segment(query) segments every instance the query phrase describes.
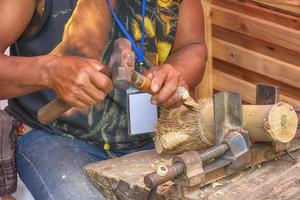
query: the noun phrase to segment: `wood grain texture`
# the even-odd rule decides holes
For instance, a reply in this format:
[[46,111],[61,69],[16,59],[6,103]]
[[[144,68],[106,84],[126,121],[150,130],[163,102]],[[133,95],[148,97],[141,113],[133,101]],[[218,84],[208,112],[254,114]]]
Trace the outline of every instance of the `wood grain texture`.
[[274,23],[254,17],[247,15],[228,9],[218,6],[213,5],[212,10],[212,16],[213,24],[221,27],[227,29],[252,37],[271,43],[273,43],[286,48],[299,52],[300,40],[300,31],[293,29]]
[[253,1],[272,9],[278,10],[278,11],[287,13],[292,15],[299,16],[300,16],[300,1],[298,0],[253,0]]
[[[272,155],[272,149],[267,145],[258,144],[252,151],[251,156],[254,167],[243,171],[236,175],[223,179],[216,184],[194,190],[190,197],[183,200],[237,200],[241,199],[245,200],[270,199],[298,199],[300,190],[299,184],[300,180],[300,162],[293,164],[291,158],[286,156],[281,157]],[[138,200],[145,199],[149,191],[145,186],[143,182],[143,178],[148,172],[153,172],[153,168],[160,162],[166,162],[172,158],[160,157],[153,151],[143,151],[119,158],[90,164],[84,168],[85,172],[92,181],[107,199],[132,200]],[[159,187],[155,200],[179,199],[170,195],[173,184],[171,182]],[[225,172],[223,168],[212,173],[208,173],[206,177],[209,182],[215,181],[219,177],[223,177]],[[255,167],[265,156],[273,161]],[[300,151],[293,153],[298,161],[300,158]],[[299,148],[299,142],[291,146],[294,148]],[[256,148],[260,146],[260,151]],[[273,158],[277,158],[274,162]]]
[[[230,91],[240,93],[242,98],[247,102],[253,104],[255,104],[256,98],[256,85],[250,82],[248,82],[242,79],[238,78],[226,73],[222,72],[218,70],[214,69],[213,72],[213,78],[214,88],[219,91]],[[295,104],[300,104],[300,101],[284,95],[280,95],[280,100],[294,105]]]
[[198,99],[204,97],[212,97],[213,93],[212,80],[212,58],[213,60],[212,51],[212,44],[211,40],[212,36],[212,30],[211,13],[211,9],[212,1],[210,0],[201,0],[204,14],[205,26],[205,35],[206,43],[208,54],[208,60],[207,60],[205,72],[202,80],[200,84],[197,86],[196,91],[196,99]]
[[[299,79],[300,75],[300,16],[286,12],[277,11],[279,6],[281,10],[288,6],[293,5],[295,10],[299,8],[299,0],[216,0],[212,0],[213,46],[214,67],[213,80],[214,89],[218,91],[236,91],[241,93],[246,102],[254,103],[254,99],[255,89],[255,84],[260,83],[272,84],[280,87],[282,100],[292,103],[297,103],[300,99],[300,83]],[[223,77],[227,81],[223,84],[219,83]],[[277,6],[270,6],[272,4]],[[242,89],[244,87],[249,89]]]
[[213,37],[233,44],[265,55],[268,56],[272,57],[279,60],[299,66],[300,66],[300,53],[298,52],[293,51],[284,47],[279,46],[275,43],[270,43],[251,37],[245,35],[240,33],[234,32],[224,28],[216,26],[213,26]]
[[300,73],[300,67],[298,66],[275,59],[244,48],[218,39],[213,39],[213,53],[214,57],[219,59],[239,66],[244,68],[272,78],[294,86],[300,88],[300,81],[299,77]]
[[300,92],[296,92],[300,90],[300,89],[273,79],[270,78],[257,73],[243,68],[217,59],[214,59],[214,69],[223,72],[232,76],[236,78],[238,78],[251,83],[255,85],[259,83],[263,83],[272,85],[276,86],[280,88],[280,92],[281,94],[289,97],[295,99],[300,100]]
[[245,0],[241,1],[237,0],[213,0],[213,4],[222,7],[235,11],[239,12],[243,14],[258,18],[278,24],[295,29],[300,30],[300,18],[295,16],[290,15],[285,13],[275,11],[275,10],[264,7],[258,4],[251,0]]

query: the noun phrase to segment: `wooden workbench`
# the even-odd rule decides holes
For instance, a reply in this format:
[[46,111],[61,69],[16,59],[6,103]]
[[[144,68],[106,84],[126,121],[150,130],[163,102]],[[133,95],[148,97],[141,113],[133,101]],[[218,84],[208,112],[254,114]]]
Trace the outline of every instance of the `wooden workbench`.
[[[227,177],[195,191],[196,199],[233,200],[238,199],[248,200],[269,199],[300,199],[300,162],[295,165],[290,157],[285,155],[279,157],[271,162],[267,162],[247,169],[231,177]],[[160,157],[153,151],[144,151],[125,156],[121,158],[93,163],[85,167],[85,172],[99,190],[107,199],[138,200],[146,199],[148,192],[142,181],[145,175],[153,171],[159,163],[168,163],[171,157]],[[158,193],[155,199],[163,200],[164,199],[170,199],[170,191],[173,183],[169,182],[158,189]],[[292,154],[298,159],[300,159],[300,150]]]

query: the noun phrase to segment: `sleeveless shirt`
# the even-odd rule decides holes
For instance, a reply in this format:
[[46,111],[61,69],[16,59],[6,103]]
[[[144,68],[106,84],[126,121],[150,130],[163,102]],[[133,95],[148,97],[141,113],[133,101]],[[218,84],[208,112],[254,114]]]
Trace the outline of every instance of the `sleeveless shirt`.
[[[60,117],[49,125],[42,125],[37,120],[37,113],[40,108],[52,100],[56,97],[55,93],[51,90],[47,89],[15,98],[9,100],[7,111],[12,115],[26,124],[34,128],[41,128],[51,133],[61,134],[82,139],[88,142],[98,145],[109,143],[113,149],[132,148],[150,142],[152,136],[148,135],[132,136],[128,135],[126,105],[126,92],[121,90],[114,89],[107,97],[106,99],[98,103],[86,112],[77,112],[69,116],[64,116]],[[171,50],[175,38],[179,8],[181,0],[147,0],[147,4],[145,22],[145,68],[165,62]],[[34,56],[45,55],[51,52],[62,40],[65,26],[77,5],[77,0],[45,0],[44,14],[40,20],[39,25],[35,33],[27,37],[22,37],[11,46],[11,55],[18,56]],[[116,6],[115,11],[121,21],[138,45],[141,38],[141,0],[116,0]],[[102,60],[103,64],[108,64],[112,49],[113,40],[124,36],[117,24],[112,20],[108,43],[103,55]],[[137,63],[136,70],[142,72],[143,69]]]

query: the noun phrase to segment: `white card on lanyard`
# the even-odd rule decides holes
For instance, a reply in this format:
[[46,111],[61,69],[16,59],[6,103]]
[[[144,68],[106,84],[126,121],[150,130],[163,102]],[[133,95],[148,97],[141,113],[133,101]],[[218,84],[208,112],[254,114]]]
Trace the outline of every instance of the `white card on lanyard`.
[[130,135],[135,135],[153,133],[154,131],[155,125],[157,124],[158,116],[158,111],[157,106],[150,103],[151,95],[147,93],[140,92],[133,88],[131,88],[127,90],[127,104],[128,126],[128,131]]

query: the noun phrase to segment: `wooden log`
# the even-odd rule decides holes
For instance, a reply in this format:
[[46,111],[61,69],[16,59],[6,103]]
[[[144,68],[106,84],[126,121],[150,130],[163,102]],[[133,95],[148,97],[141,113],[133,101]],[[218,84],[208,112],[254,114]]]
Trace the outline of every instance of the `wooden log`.
[[[273,141],[278,142],[283,142],[283,143],[291,141],[294,137],[296,133],[298,124],[298,119],[296,113],[293,109],[291,105],[284,103],[280,103],[273,105],[242,105],[243,117],[243,128],[247,131],[252,142],[269,142]],[[209,134],[214,135],[215,133],[213,123],[213,113],[213,106],[205,112],[201,113],[200,119],[205,118],[205,122],[212,121],[209,123],[203,123],[203,129],[207,131],[205,134]]]
[[291,141],[295,136],[297,130],[298,124],[298,119],[296,114],[291,105],[283,103],[280,103],[275,105],[259,105],[261,106],[245,105],[243,107],[243,126],[249,133],[251,140],[257,142],[272,141],[285,143]]
[[[200,101],[196,112],[192,112],[182,107],[171,111],[163,110],[157,125],[155,133],[155,141],[157,153],[182,153],[187,150],[203,150],[209,147],[215,143],[214,114],[214,109],[212,101],[205,100],[202,102]],[[282,102],[274,105],[242,105],[243,115],[243,128],[247,131],[252,142],[278,142],[285,143],[291,141],[295,136],[298,125],[298,119],[296,113],[291,105]],[[234,127],[226,127],[229,129],[236,128]],[[179,139],[184,138],[184,141]],[[225,127],[228,124],[224,124]]]

